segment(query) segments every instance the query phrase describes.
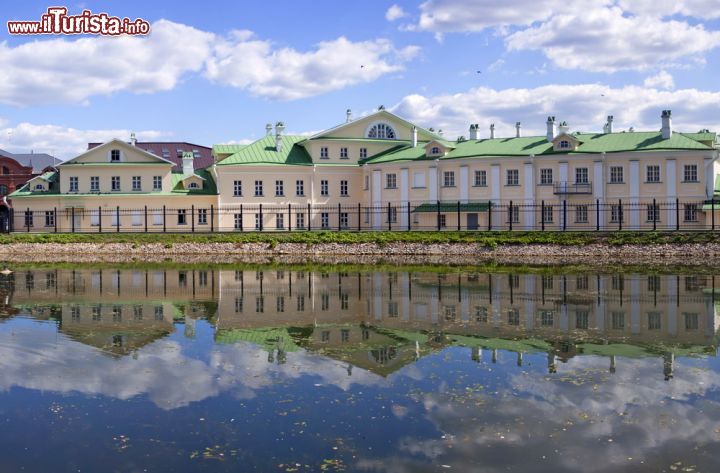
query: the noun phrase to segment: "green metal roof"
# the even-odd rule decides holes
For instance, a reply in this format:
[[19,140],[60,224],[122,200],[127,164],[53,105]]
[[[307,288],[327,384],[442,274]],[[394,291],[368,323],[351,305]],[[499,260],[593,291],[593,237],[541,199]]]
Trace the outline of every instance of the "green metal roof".
[[[456,147],[438,159],[445,160],[467,158],[515,157],[566,154],[633,152],[672,150],[709,150],[714,149],[688,136],[700,135],[704,138],[707,133],[695,134],[673,133],[670,139],[663,139],[660,132],[628,132],[607,134],[591,133],[575,133],[571,135],[581,143],[574,151],[554,151],[552,143],[547,141],[546,136],[514,137],[463,141],[453,145]],[[419,146],[414,148],[407,145],[373,156],[362,163],[370,164],[431,159],[425,156],[425,150]]]
[[[460,203],[460,212],[478,212],[487,211],[489,207],[489,202],[469,202],[469,203]],[[414,208],[411,212],[424,213],[431,213],[438,212],[438,203],[424,203]],[[457,212],[458,208],[458,204],[457,201],[453,202],[444,202],[440,201],[439,210],[441,213],[448,212]]]
[[307,138],[303,136],[293,135],[284,135],[281,137],[282,143],[282,149],[279,153],[276,149],[274,136],[268,135],[253,143],[246,146],[242,149],[217,163],[218,166],[233,165],[312,165],[312,159],[304,148],[298,144]]
[[225,154],[230,155],[239,152],[247,146],[246,144],[217,144],[212,146],[212,151],[214,155]]
[[196,175],[204,179],[203,188],[199,189],[185,189],[181,187],[181,184],[184,179],[188,177],[180,171],[174,172],[171,174],[172,182],[172,194],[208,195],[213,195],[217,194],[215,182],[210,173],[205,169],[194,170]]
[[215,342],[221,344],[230,344],[242,341],[251,343],[260,346],[268,351],[272,351],[277,348],[281,348],[288,352],[294,352],[299,348],[288,332],[286,328],[271,328],[241,329],[221,329],[216,333]]

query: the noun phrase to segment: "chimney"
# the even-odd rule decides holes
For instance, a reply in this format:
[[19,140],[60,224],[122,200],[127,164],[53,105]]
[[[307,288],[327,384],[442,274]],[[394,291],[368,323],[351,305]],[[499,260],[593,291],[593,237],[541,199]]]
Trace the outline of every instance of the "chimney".
[[136,146],[137,140],[136,141],[136,136],[134,132],[131,132],[130,137],[130,143],[132,146]]
[[412,128],[412,136],[411,141],[412,147],[416,147],[418,142],[418,138],[417,129],[414,125]]
[[277,152],[281,152],[283,147],[282,142],[282,131],[283,133],[285,127],[283,123],[284,122],[277,122],[275,126],[276,135],[275,136],[276,146],[276,150]]
[[443,131],[442,129],[438,129],[437,135],[438,134],[439,136],[443,136]]
[[663,110],[661,116],[662,122],[662,126],[661,131],[663,139],[667,139],[671,138],[672,134],[672,129],[671,110]]
[[564,121],[560,123],[559,128],[559,134],[568,134],[569,132],[569,128],[570,128],[567,122],[565,121]]
[[515,124],[516,130],[516,137],[520,137],[521,135],[521,122],[516,122],[516,126]]
[[555,121],[555,117],[553,116],[549,116],[546,123],[547,127],[547,133],[546,131],[547,140],[550,142],[555,138],[556,134]]
[[348,123],[352,121],[352,113],[351,109],[347,109],[346,112],[346,122],[348,122]]
[[476,124],[471,124],[469,128],[469,139],[472,140],[478,140],[478,125]]
[[265,127],[266,132],[266,136],[270,136],[272,133],[272,128],[273,128],[271,123],[267,123]]
[[193,152],[186,152],[188,151],[182,153],[182,163],[183,175],[186,176],[194,174],[194,157]]
[[607,133],[613,133],[613,122],[614,118],[613,115],[609,115],[607,118]]
[[495,137],[495,124],[493,123],[491,123],[490,128],[490,139],[494,139]]

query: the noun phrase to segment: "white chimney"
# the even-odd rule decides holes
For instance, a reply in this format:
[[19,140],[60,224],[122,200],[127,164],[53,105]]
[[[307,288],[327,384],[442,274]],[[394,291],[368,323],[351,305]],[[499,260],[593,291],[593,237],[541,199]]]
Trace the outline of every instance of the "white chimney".
[[443,131],[442,129],[438,129],[437,135],[438,134],[439,136],[443,136]]
[[130,143],[132,146],[136,146],[137,140],[136,141],[136,136],[134,132],[131,132],[130,137]]
[[547,139],[549,142],[553,140],[554,139],[556,135],[555,118],[554,116],[549,116],[546,123],[547,127],[547,131],[546,133]]
[[521,135],[521,122],[516,122],[516,126],[515,124],[516,130],[516,137],[520,137]]
[[490,139],[494,139],[495,137],[495,124],[493,123],[491,123],[490,128]]
[[351,109],[347,109],[346,112],[346,122],[351,122],[352,120],[352,113]]
[[469,139],[472,140],[478,140],[478,125],[476,124],[471,124],[469,128]]
[[667,139],[671,138],[672,134],[672,129],[671,110],[663,110],[661,116],[662,122],[662,126],[661,131],[663,139]]
[[613,115],[609,115],[607,118],[607,133],[613,133],[613,122],[614,118]]
[[282,140],[282,131],[283,133],[285,127],[283,122],[277,122],[275,126],[276,135],[275,136],[276,146],[276,150],[277,152],[281,152],[283,147]]
[[416,147],[418,142],[418,136],[417,129],[414,125],[412,128],[412,136],[411,141],[412,147]]
[[183,175],[187,176],[194,174],[194,157],[193,152],[182,152],[182,163]]
[[272,133],[272,128],[273,128],[271,123],[267,123],[265,127],[266,132],[266,136],[270,136]]
[[559,134],[568,134],[569,132],[569,128],[570,128],[567,122],[565,121],[564,121],[560,123],[559,128]]

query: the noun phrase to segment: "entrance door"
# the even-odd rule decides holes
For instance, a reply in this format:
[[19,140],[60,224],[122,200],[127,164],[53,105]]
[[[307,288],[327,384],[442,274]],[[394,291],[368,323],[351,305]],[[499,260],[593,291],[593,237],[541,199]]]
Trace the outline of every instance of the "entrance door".
[[476,213],[468,213],[467,216],[467,229],[470,230],[478,230],[479,226],[478,221],[478,214]]

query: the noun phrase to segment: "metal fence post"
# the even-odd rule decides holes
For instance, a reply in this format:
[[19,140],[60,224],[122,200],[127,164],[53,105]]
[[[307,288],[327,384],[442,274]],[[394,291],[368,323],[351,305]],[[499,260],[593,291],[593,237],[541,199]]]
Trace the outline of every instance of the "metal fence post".
[[392,231],[391,209],[391,204],[392,203],[388,202],[387,216],[388,220],[388,231]]
[[457,203],[457,230],[460,231],[461,229],[461,204],[459,200]]
[[411,229],[411,205],[409,200],[407,203],[407,230],[410,231]]
[[28,206],[25,215],[25,223],[27,228],[27,232],[30,232],[30,210]]
[[565,200],[563,200],[563,231],[566,231],[567,227],[567,201]]
[[541,231],[544,231],[545,229],[544,208],[545,210],[544,200],[541,200]]
[[54,219],[54,232],[57,233],[58,231],[58,224],[57,226],[58,216],[57,207],[54,207],[53,213]]
[[437,213],[436,217],[437,223],[436,221],[437,231],[439,231],[441,230],[441,220],[440,216],[441,216],[440,207],[440,203],[439,199],[436,203],[437,207]]
[[166,220],[166,207],[167,206],[163,205],[163,233],[166,233],[167,229]]
[[511,232],[513,229],[513,203],[510,199],[508,211],[509,229]]
[[307,217],[308,215],[307,230],[310,231],[311,229],[311,205],[309,202],[307,205]]
[[148,212],[147,205],[145,205],[144,208],[144,221],[145,233],[148,233]]
[[259,204],[259,224],[258,228],[262,233],[263,229],[263,211],[262,204]]
[[214,206],[215,205],[211,204],[210,209],[210,231],[211,233],[214,232]]
[[361,231],[361,212],[362,212],[361,208],[361,204],[362,203],[358,202],[358,206],[357,219],[358,217],[357,227],[358,231]]
[[243,232],[244,230],[244,222],[245,222],[243,213],[243,206],[244,205],[240,204],[240,231]]
[[75,206],[71,207],[71,228],[72,233],[75,233]]
[[194,204],[192,204],[191,207],[191,232],[193,232],[194,234],[195,228],[194,207]]
[[624,218],[623,212],[622,199],[618,199],[618,218],[619,230],[621,231],[623,227],[623,216]]
[[492,206],[493,204],[491,200],[489,200],[488,203],[488,231],[491,231],[492,229]]
[[679,230],[680,226],[680,221],[679,217],[680,217],[679,203],[679,199],[677,197],[676,199],[675,205],[676,215],[676,230]]
[[715,212],[714,195],[711,200],[711,228],[714,232],[715,228]]
[[599,231],[600,229],[600,200],[598,199],[596,199],[596,231]]
[[656,200],[657,199],[653,198],[653,231],[656,231],[657,227],[657,215],[659,212],[659,210],[656,205]]
[[341,205],[342,204],[338,203],[338,231],[340,231],[342,230],[341,219]]
[[102,233],[102,206],[99,206],[98,209],[98,221],[99,233]]

